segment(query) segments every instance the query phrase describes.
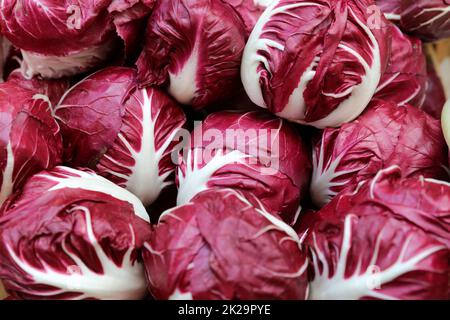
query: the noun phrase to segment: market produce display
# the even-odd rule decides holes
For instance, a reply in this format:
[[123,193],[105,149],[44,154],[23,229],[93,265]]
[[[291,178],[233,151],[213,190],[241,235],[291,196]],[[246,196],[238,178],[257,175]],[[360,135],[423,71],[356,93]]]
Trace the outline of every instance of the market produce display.
[[27,300],[181,300],[372,300],[450,300],[450,99],[443,65],[431,49],[445,44],[432,41],[450,38],[450,3],[446,0],[109,0],[96,1],[0,0],[0,299]]

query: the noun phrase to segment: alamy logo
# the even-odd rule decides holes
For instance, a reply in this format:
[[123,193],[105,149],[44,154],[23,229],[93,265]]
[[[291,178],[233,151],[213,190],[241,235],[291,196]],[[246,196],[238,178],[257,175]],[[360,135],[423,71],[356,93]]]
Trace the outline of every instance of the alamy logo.
[[75,5],[71,5],[67,8],[66,12],[69,16],[66,22],[68,29],[73,30],[77,30],[81,29],[81,24],[82,14],[81,9],[79,6]]
[[380,9],[377,5],[372,5],[368,7],[367,8],[367,13],[369,16],[367,22],[369,28],[372,29],[380,29],[384,27],[385,23],[383,19],[383,14]]

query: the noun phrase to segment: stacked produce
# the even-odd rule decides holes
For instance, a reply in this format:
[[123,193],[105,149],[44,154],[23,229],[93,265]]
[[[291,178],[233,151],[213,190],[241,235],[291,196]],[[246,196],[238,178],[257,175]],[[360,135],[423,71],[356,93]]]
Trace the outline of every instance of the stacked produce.
[[440,78],[424,48],[426,42],[450,37],[450,5],[447,1],[303,0],[146,0],[58,1],[4,0],[0,4],[0,280],[10,299],[397,299],[450,299],[450,110]]

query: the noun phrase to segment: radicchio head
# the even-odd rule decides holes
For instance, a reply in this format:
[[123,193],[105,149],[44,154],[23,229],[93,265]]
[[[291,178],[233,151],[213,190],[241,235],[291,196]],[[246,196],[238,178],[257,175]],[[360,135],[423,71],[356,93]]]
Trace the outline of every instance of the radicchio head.
[[265,112],[220,112],[209,115],[192,133],[190,146],[181,159],[177,179],[179,185],[178,196],[178,205],[186,204],[197,194],[204,190],[215,187],[227,187],[256,195],[269,211],[280,215],[289,223],[294,223],[300,211],[300,201],[307,192],[306,188],[309,182],[311,166],[309,153],[298,132],[288,123]]
[[394,299],[407,300],[446,299],[449,275],[449,252],[446,246],[413,225],[407,222],[395,219],[388,214],[380,213],[369,213],[365,215],[352,214],[356,209],[347,213],[343,213],[344,217],[337,217],[319,221],[310,229],[304,244],[310,249],[312,264],[309,300],[322,300],[337,299],[342,300],[375,299],[390,300]]
[[241,69],[241,78],[247,93],[254,103],[280,116],[289,120],[322,128],[339,126],[356,118],[366,107],[374,95],[389,58],[390,41],[387,30],[387,23],[371,0],[340,0],[336,1],[322,0],[275,0],[262,14],[252,32],[245,48]]
[[443,109],[442,114],[442,129],[446,140],[449,147],[450,149],[450,98],[446,103]]
[[160,221],[149,241],[144,244],[143,256],[146,268],[150,292],[156,299],[242,299],[305,299],[308,292],[307,276],[306,272],[308,264],[306,257],[300,248],[300,240],[294,230],[278,218],[267,212],[262,205],[247,200],[244,195],[229,189],[212,189],[200,193],[189,203],[167,211],[161,216]]
[[233,96],[234,92],[239,89],[239,70],[242,54],[245,44],[245,30],[243,22],[231,5],[221,0],[166,0],[157,2],[155,6],[147,27],[145,47],[137,62],[139,82],[143,85],[166,85],[171,95],[180,103],[199,109],[218,101]]
[[437,119],[441,119],[442,110],[446,101],[445,91],[443,86],[443,82],[440,77],[437,73],[433,63],[431,59],[427,59],[427,72],[426,93],[426,97],[421,109],[432,116]]
[[386,70],[382,77],[375,94],[374,98],[394,102],[398,104],[409,104],[416,107],[421,108],[426,97],[427,79],[427,75],[426,58],[422,49],[422,42],[418,39],[405,35],[395,24],[390,24],[390,33],[392,37],[392,43],[391,56]]
[[26,89],[13,82],[8,82],[0,84],[0,183],[0,204],[4,202],[10,194],[20,189],[27,179],[33,174],[45,169],[49,169],[61,163],[62,151],[62,141],[58,125],[52,116],[51,105],[48,97],[31,90]]
[[156,88],[137,88],[135,71],[131,68],[113,67],[97,72],[77,84],[68,91],[55,109],[55,115],[61,125],[65,146],[65,161],[74,166],[92,167],[98,173],[132,192],[140,198],[146,206],[154,202],[165,187],[174,183],[172,174],[176,168],[170,156],[176,145],[175,137],[185,122],[185,115],[175,102],[163,92]]

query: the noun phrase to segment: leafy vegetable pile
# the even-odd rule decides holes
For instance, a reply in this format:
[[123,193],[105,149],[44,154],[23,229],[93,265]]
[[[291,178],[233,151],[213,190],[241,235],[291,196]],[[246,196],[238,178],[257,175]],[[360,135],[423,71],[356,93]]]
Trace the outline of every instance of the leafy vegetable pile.
[[99,1],[39,0],[3,0],[0,9],[0,280],[12,299],[450,299],[450,101],[446,104],[444,90],[434,67],[425,54],[424,43],[450,37],[450,5],[449,1],[301,0],[105,0]]

